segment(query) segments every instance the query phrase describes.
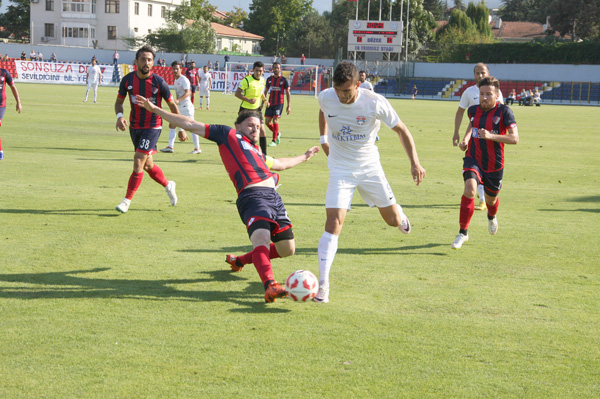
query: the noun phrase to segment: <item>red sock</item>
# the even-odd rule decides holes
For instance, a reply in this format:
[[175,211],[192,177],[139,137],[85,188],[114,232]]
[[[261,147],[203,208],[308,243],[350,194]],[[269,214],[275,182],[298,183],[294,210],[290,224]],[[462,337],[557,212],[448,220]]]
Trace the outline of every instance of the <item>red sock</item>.
[[265,246],[257,246],[252,252],[252,259],[255,267],[262,281],[263,285],[268,281],[274,279],[271,263],[269,259],[269,249]]
[[0,142],[0,151],[2,151],[1,139]]
[[475,198],[468,198],[463,195],[461,198],[460,211],[460,215],[459,219],[460,229],[467,230],[471,219],[474,212],[474,206]]
[[268,123],[270,124],[266,124],[267,127],[273,132],[274,132],[274,127],[273,123]]
[[279,133],[279,124],[277,123],[272,124],[274,125],[274,135],[275,139],[276,139]]
[[155,164],[154,164],[153,168],[149,171],[148,172],[149,176],[158,183],[165,187],[168,185],[168,181],[165,177],[161,169]]
[[495,204],[491,205],[487,204],[488,210],[488,216],[491,218],[493,218],[497,213],[499,205],[499,199],[497,196]]
[[132,172],[128,184],[128,186],[126,194],[126,198],[130,200],[132,199],[135,193],[139,187],[142,181],[143,177],[143,172],[139,173]]
[[[237,258],[242,265],[253,263],[253,254],[254,250],[246,254],[238,256]],[[280,257],[278,253],[274,243],[270,243],[269,255],[269,259],[281,258]]]

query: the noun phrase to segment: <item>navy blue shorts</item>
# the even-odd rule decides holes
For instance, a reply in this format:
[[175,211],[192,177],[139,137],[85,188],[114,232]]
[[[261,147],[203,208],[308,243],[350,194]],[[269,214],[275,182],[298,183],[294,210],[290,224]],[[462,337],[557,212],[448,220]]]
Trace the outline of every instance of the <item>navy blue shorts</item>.
[[488,195],[497,197],[502,187],[503,169],[493,172],[484,172],[475,159],[468,157],[463,157],[463,178],[466,180],[474,176],[478,182],[478,184],[484,184],[484,190]]
[[292,225],[282,200],[279,194],[274,188],[264,187],[255,187],[242,190],[238,197],[236,203],[240,217],[247,229],[250,236],[255,229],[251,226],[257,222],[265,221],[269,223],[272,236],[280,235],[288,230],[291,231]]
[[136,152],[141,152],[149,155],[153,154],[157,152],[157,143],[160,136],[162,130],[161,128],[147,129],[136,129],[130,128],[130,136]]
[[6,107],[0,107],[0,125],[1,127],[2,120],[4,116],[6,109]]
[[276,117],[280,117],[282,113],[283,109],[283,104],[278,104],[280,105],[273,105],[267,108],[266,109],[265,113],[265,117],[269,117],[271,118]]
[[194,93],[197,91],[198,87],[197,85],[191,85],[191,92]]

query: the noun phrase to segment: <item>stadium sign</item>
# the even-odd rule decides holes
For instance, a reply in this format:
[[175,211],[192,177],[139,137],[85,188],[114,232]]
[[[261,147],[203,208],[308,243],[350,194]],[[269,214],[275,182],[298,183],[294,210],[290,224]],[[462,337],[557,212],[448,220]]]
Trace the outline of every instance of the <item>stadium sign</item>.
[[350,20],[348,34],[348,51],[371,52],[385,52],[400,53],[402,49],[402,21],[376,21]]
[[[66,84],[86,84],[87,69],[91,64],[70,63],[58,62],[43,62],[20,60],[15,60],[17,75],[15,79],[18,82],[43,83]],[[103,79],[101,85],[110,85],[114,69],[114,65],[99,65],[101,69]]]

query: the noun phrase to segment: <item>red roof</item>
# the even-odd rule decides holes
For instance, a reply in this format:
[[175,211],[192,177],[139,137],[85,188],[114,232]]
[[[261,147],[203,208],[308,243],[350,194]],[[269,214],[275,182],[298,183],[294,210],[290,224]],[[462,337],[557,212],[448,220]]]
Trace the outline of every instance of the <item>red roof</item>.
[[263,40],[264,37],[248,32],[247,32],[227,26],[223,25],[214,22],[210,22],[212,27],[216,32],[220,36],[225,36],[243,38],[248,39]]

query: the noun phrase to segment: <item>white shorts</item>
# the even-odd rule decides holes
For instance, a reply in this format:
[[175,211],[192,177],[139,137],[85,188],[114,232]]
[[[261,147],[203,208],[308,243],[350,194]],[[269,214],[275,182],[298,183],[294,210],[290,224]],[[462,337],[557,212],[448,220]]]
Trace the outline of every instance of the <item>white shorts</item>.
[[356,171],[349,170],[330,172],[329,182],[326,195],[326,208],[351,209],[352,199],[356,188],[365,202],[371,207],[375,207],[382,208],[390,206],[396,203],[396,199],[381,167],[366,170]]
[[192,103],[188,101],[183,104],[178,104],[178,108],[181,115],[194,119],[195,113],[194,107]]
[[95,81],[97,82],[88,82],[87,85],[87,89],[89,89],[93,88],[95,91],[99,85],[99,81]]
[[200,86],[198,90],[199,96],[200,97],[204,96],[205,97],[210,97],[210,91],[208,87],[204,87]]

